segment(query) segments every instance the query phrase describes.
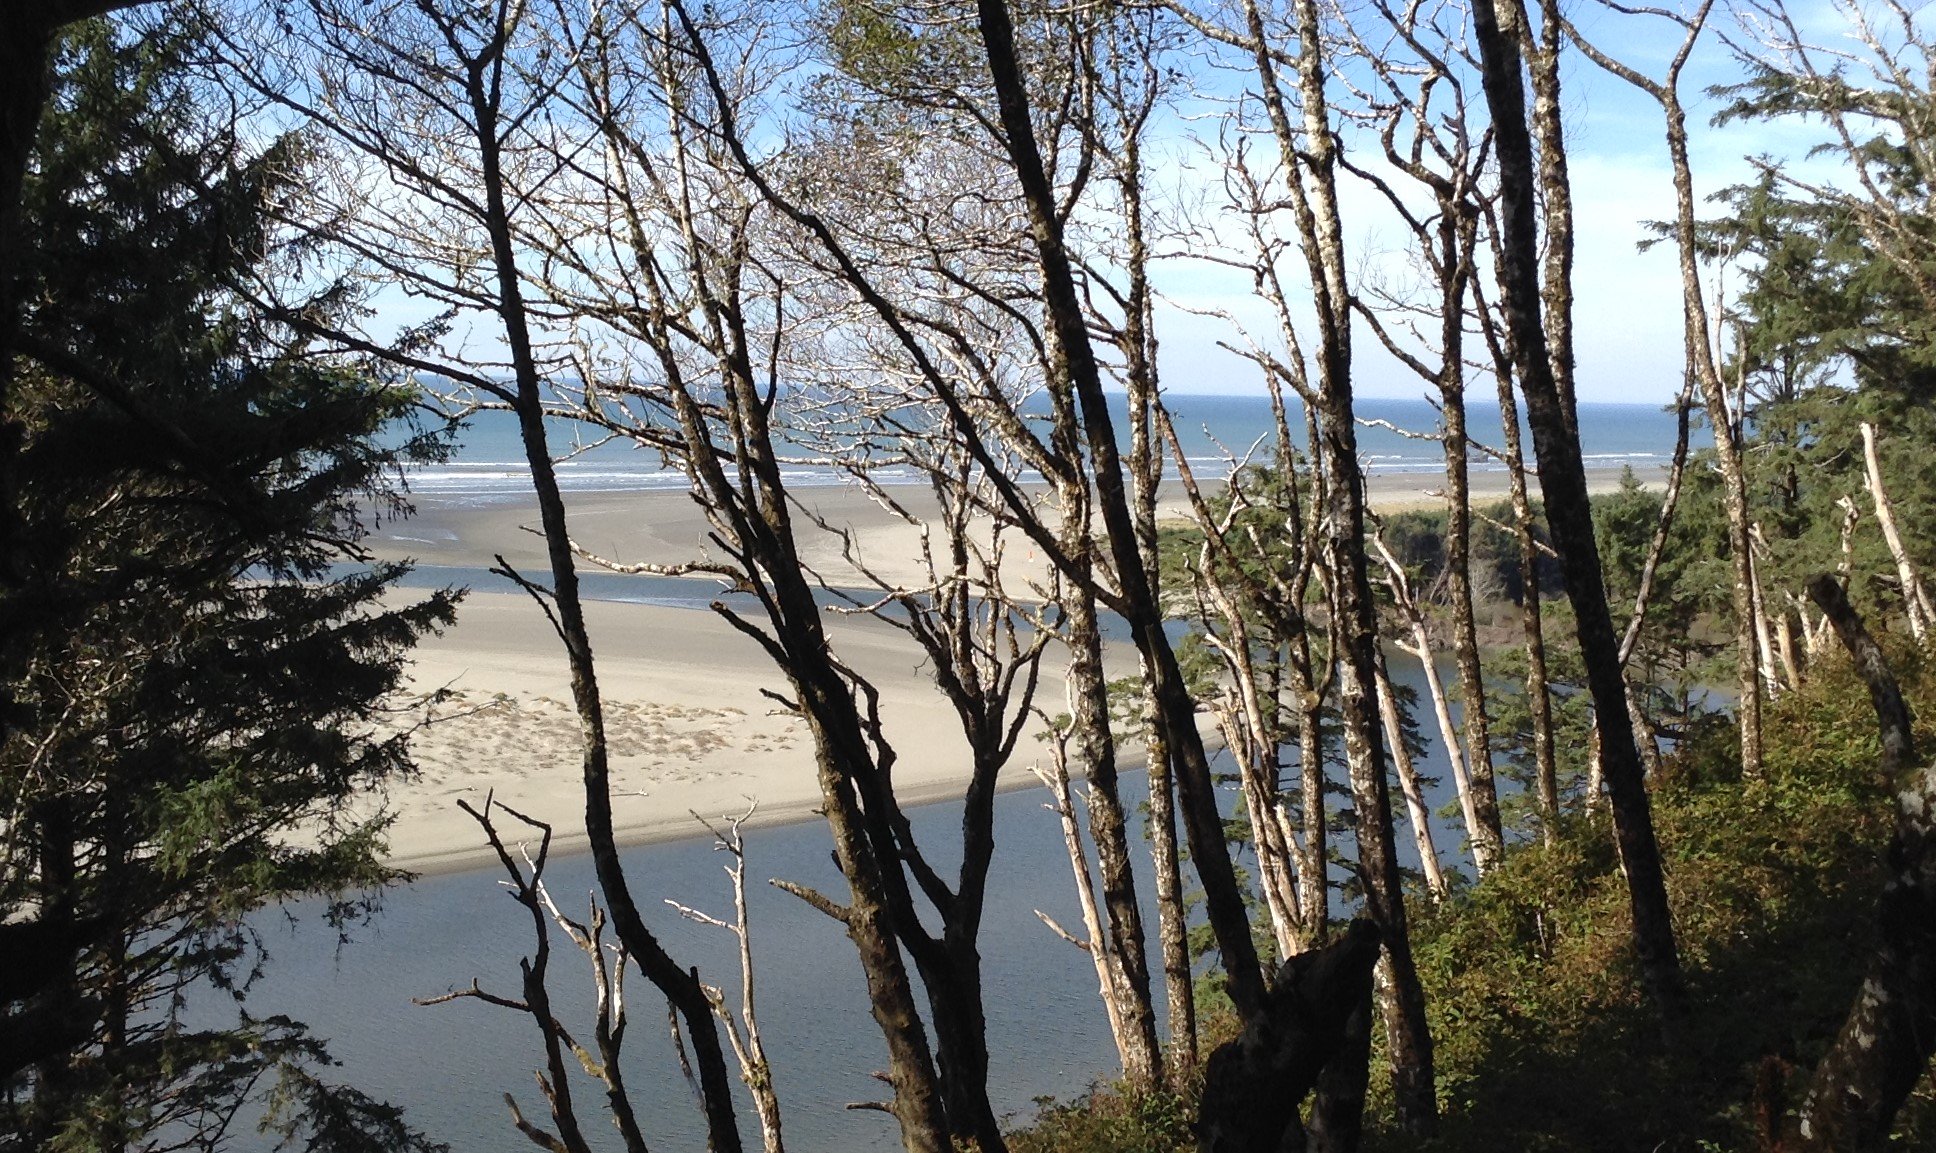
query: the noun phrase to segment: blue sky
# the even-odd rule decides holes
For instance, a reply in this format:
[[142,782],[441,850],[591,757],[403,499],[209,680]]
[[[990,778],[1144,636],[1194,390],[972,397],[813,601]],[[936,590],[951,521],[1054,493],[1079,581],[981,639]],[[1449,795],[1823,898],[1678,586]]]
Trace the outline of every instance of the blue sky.
[[[1638,252],[1648,222],[1672,215],[1672,190],[1658,105],[1576,53],[1569,53],[1564,74],[1572,183],[1578,222],[1575,280],[1577,391],[1583,401],[1667,404],[1679,388],[1684,357],[1677,255],[1669,244]],[[1257,372],[1249,363],[1217,346],[1233,337],[1228,322],[1190,314],[1192,308],[1223,310],[1253,328],[1265,344],[1273,342],[1271,318],[1252,296],[1248,275],[1185,259],[1170,259],[1160,265],[1156,282],[1173,303],[1158,315],[1164,386],[1175,393],[1255,393],[1262,388]],[[1713,128],[1708,122],[1721,103],[1705,90],[1740,78],[1741,70],[1719,34],[1737,32],[1732,18],[1717,11],[1681,82],[1693,143],[1696,192],[1706,213],[1710,193],[1753,177],[1749,155],[1776,154],[1797,165],[1815,138],[1805,126],[1752,123]],[[1680,40],[1680,29],[1664,21],[1617,15],[1580,0],[1572,14],[1607,52],[1658,77]],[[1345,189],[1346,240],[1355,260],[1402,270],[1409,235],[1363,186]],[[1215,125],[1186,111],[1149,151],[1169,158],[1153,179],[1200,195],[1219,178],[1219,163],[1185,135],[1215,136]],[[1427,386],[1382,349],[1362,324],[1356,342],[1355,386],[1362,397],[1420,397]],[[421,319],[425,308],[388,291],[378,299],[382,319],[396,324]],[[1831,27],[1833,8],[1820,2],[1806,10],[1818,27]],[[1292,257],[1284,265],[1287,281],[1302,277],[1302,261]],[[1474,380],[1477,395],[1491,396],[1490,380]],[[1708,270],[1710,296],[1717,277],[1726,273]]]
[[[1578,224],[1575,273],[1577,386],[1581,400],[1667,404],[1679,389],[1684,361],[1681,294],[1676,252],[1670,244],[1639,252],[1649,222],[1672,218],[1673,193],[1661,111],[1651,99],[1577,54],[1571,54],[1562,79],[1569,129],[1569,163]],[[1717,211],[1705,199],[1719,189],[1751,179],[1755,170],[1745,157],[1773,153],[1799,164],[1811,137],[1795,125],[1735,124],[1718,129],[1708,123],[1723,102],[1706,89],[1738,80],[1742,70],[1716,32],[1736,32],[1732,19],[1717,12],[1682,76],[1681,97],[1688,114],[1696,192],[1704,215]],[[1215,322],[1172,312],[1163,323],[1165,387],[1177,392],[1250,391],[1262,386],[1242,359],[1215,348],[1225,329]],[[1680,42],[1681,30],[1664,21],[1623,17],[1579,3],[1574,14],[1604,50],[1658,78]],[[1165,270],[1162,285],[1182,306],[1223,308],[1267,327],[1263,310],[1247,303],[1247,280],[1203,266]],[[1424,383],[1384,351],[1362,324],[1355,340],[1355,389],[1368,398],[1421,396]],[[1409,238],[1366,196],[1345,190],[1346,241],[1361,258],[1395,260]],[[1725,288],[1727,270],[1707,270],[1710,298],[1718,276]]]

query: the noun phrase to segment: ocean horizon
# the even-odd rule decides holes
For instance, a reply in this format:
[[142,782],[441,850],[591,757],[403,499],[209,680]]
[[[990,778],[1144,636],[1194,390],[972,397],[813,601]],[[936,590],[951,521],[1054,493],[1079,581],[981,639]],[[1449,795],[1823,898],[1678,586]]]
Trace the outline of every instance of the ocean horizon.
[[[460,430],[457,449],[446,462],[411,469],[408,484],[415,495],[463,502],[514,499],[528,493],[530,480],[516,421],[508,411],[488,410],[470,415]],[[1227,477],[1233,464],[1269,451],[1274,432],[1269,399],[1261,395],[1184,394],[1166,398],[1189,465],[1201,480]],[[689,483],[683,471],[665,466],[657,452],[627,440],[613,438],[564,417],[547,420],[560,487],[567,492],[682,491]],[[1633,468],[1639,473],[1667,467],[1673,454],[1678,424],[1672,409],[1648,404],[1584,402],[1578,406],[1583,458],[1588,468]],[[1407,399],[1365,398],[1357,404],[1359,457],[1367,475],[1438,473],[1444,468],[1443,450],[1432,436],[1440,422],[1438,407],[1422,397]],[[783,480],[802,488],[853,483],[850,475],[802,450],[783,463]],[[1468,430],[1479,445],[1497,449],[1504,439],[1497,403],[1468,403]],[[869,469],[870,479],[884,485],[925,483],[918,468],[889,462]],[[1473,473],[1502,473],[1506,466],[1477,446],[1467,453]],[[1109,400],[1119,439],[1126,445],[1128,423],[1125,396],[1112,392]],[[1690,429],[1690,448],[1710,447],[1713,438],[1703,422]],[[1521,417],[1522,440],[1531,464],[1531,436]],[[1024,483],[1040,482],[1040,475],[1025,470],[1014,478]],[[1293,436],[1301,434],[1301,413],[1292,411]]]

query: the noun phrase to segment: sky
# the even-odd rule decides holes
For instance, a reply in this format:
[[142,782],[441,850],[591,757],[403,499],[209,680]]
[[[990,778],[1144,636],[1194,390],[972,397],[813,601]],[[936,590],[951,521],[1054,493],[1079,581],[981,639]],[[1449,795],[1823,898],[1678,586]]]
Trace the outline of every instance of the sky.
[[[1672,218],[1672,187],[1660,108],[1648,97],[1571,51],[1563,72],[1572,189],[1576,208],[1576,388],[1580,401],[1667,405],[1680,388],[1685,360],[1677,253],[1670,243],[1639,251],[1649,222]],[[1219,346],[1233,340],[1232,319],[1274,344],[1274,322],[1253,294],[1248,274],[1196,258],[1194,241],[1171,238],[1153,276],[1167,302],[1157,317],[1163,386],[1174,393],[1258,393],[1263,387],[1255,366]],[[1741,37],[1741,27],[1723,10],[1716,10],[1679,86],[1688,115],[1697,198],[1704,213],[1718,212],[1706,197],[1755,176],[1749,156],[1777,156],[1787,167],[1821,167],[1805,155],[1820,134],[1806,125],[1747,122],[1716,128],[1709,123],[1723,101],[1706,90],[1741,79],[1742,70],[1722,36]],[[1183,108],[1151,146],[1155,180],[1205,220],[1216,213],[1205,205],[1221,182],[1221,162],[1199,141],[1215,135],[1214,119],[1200,109]],[[1657,77],[1682,39],[1681,29],[1663,20],[1614,14],[1590,0],[1574,0],[1570,14],[1605,51]],[[1394,278],[1407,277],[1409,234],[1369,188],[1351,181],[1343,190],[1346,242],[1355,265]],[[1355,337],[1354,387],[1363,397],[1406,398],[1423,396],[1430,387],[1389,354],[1361,322]],[[1833,0],[1798,0],[1789,7],[1827,42],[1843,34]],[[395,324],[422,319],[426,308],[386,292],[377,307]],[[1292,252],[1282,267],[1288,281],[1302,280],[1303,262]],[[1709,268],[1707,289],[1726,291],[1728,270]],[[1473,379],[1475,395],[1490,396],[1490,381]]]
[[[1649,222],[1672,219],[1673,192],[1662,113],[1652,99],[1574,52],[1562,74],[1577,232],[1575,276],[1577,390],[1580,401],[1670,404],[1680,386],[1685,358],[1678,255],[1670,243],[1639,251]],[[1719,214],[1706,199],[1719,189],[1754,178],[1750,156],[1779,156],[1788,165],[1803,165],[1810,137],[1805,127],[1752,122],[1716,127],[1709,123],[1724,101],[1706,90],[1741,78],[1741,68],[1715,31],[1740,36],[1733,18],[1717,12],[1684,71],[1680,89],[1689,127],[1698,212]],[[1173,266],[1158,273],[1158,282],[1177,307],[1161,321],[1164,387],[1175,392],[1249,392],[1262,387],[1256,370],[1216,344],[1227,337],[1228,324],[1189,315],[1190,310],[1222,310],[1268,329],[1269,317],[1249,299],[1249,280],[1199,262],[1196,268]],[[1681,31],[1664,21],[1620,16],[1581,2],[1570,7],[1585,32],[1611,54],[1658,78],[1680,43]],[[1343,191],[1346,243],[1361,260],[1399,268],[1409,235],[1369,193],[1349,187]],[[1382,348],[1362,322],[1354,337],[1354,387],[1365,397],[1417,397],[1429,387]],[[1725,292],[1728,269],[1706,270],[1710,298],[1718,282]],[[1819,27],[1833,27],[1832,13],[1823,4],[1809,13]]]

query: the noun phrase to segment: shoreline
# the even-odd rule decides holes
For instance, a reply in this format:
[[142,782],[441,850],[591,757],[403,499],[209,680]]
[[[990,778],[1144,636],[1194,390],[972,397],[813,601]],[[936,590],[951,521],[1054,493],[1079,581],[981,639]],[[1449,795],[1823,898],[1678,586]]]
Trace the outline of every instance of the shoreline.
[[[620,848],[709,836],[691,812],[713,819],[759,801],[748,829],[813,820],[822,802],[807,726],[762,695],[785,688],[785,678],[761,648],[704,608],[587,598],[586,613],[607,712],[615,836]],[[394,813],[387,864],[419,876],[495,867],[496,858],[474,820],[456,807],[460,797],[480,806],[486,794],[551,825],[554,854],[585,852],[582,750],[563,648],[539,607],[522,591],[472,590],[451,629],[423,641],[411,656],[408,696],[391,726],[410,730],[418,774],[371,799]],[[824,622],[833,648],[880,691],[885,736],[896,751],[896,793],[910,806],[958,798],[969,776],[967,746],[952,708],[934,688],[925,653],[899,628],[865,616],[830,613]],[[380,559],[412,558],[427,566],[483,570],[500,554],[514,566],[544,572],[542,540],[523,529],[536,515],[529,502],[463,502],[419,500],[419,516],[382,524],[367,542]],[[838,533],[797,517],[802,561],[830,584],[866,582],[850,555],[876,575],[914,588],[926,583],[923,532],[850,487],[803,489],[797,498]],[[569,493],[568,506],[577,543],[601,556],[630,563],[675,564],[707,553],[705,516],[685,492]],[[1437,505],[1429,473],[1376,478],[1367,493],[1380,512]],[[1047,565],[1017,533],[1005,536],[1004,576],[1015,585],[1042,580]],[[1027,730],[996,785],[1004,792],[1040,785],[1028,766],[1047,754]],[[1036,703],[1050,714],[1059,711],[1060,655],[1050,652]],[[1106,657],[1112,678],[1134,673],[1136,654],[1117,643]],[[1595,492],[1618,487],[1619,469],[1588,473]],[[1474,500],[1506,496],[1504,474],[1495,493],[1475,482]],[[499,830],[511,846],[525,827],[508,818]],[[1170,516],[1186,515],[1179,492],[1164,498]],[[1124,750],[1118,768],[1141,769],[1139,753]],[[924,489],[894,494],[916,512]]]

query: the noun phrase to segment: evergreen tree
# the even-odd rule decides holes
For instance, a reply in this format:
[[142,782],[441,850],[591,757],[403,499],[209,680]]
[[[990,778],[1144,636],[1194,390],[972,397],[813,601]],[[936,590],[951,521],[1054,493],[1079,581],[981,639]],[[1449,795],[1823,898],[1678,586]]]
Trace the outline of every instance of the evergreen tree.
[[[456,596],[442,591],[410,604],[387,594],[403,569],[366,560],[357,542],[373,519],[405,513],[396,485],[400,465],[441,452],[442,438],[409,423],[410,396],[318,354],[251,302],[250,286],[311,276],[303,251],[276,232],[277,209],[302,188],[304,148],[293,138],[251,150],[246,112],[209,98],[185,64],[199,33],[180,15],[131,33],[97,21],[66,35],[22,200],[26,239],[12,409],[26,433],[15,467],[24,635],[0,766],[0,1149],[222,1148],[245,1117],[308,1149],[422,1148],[393,1110],[320,1078],[327,1051],[296,1022],[239,1014],[227,1029],[187,1020],[188,995],[218,989],[241,1001],[265,957],[242,917],[282,897],[328,893],[333,918],[354,918],[395,873],[382,863],[384,821],[354,801],[410,768],[404,738],[385,734],[380,714],[416,638],[450,621]],[[343,287],[331,284],[309,307],[349,307]]]

